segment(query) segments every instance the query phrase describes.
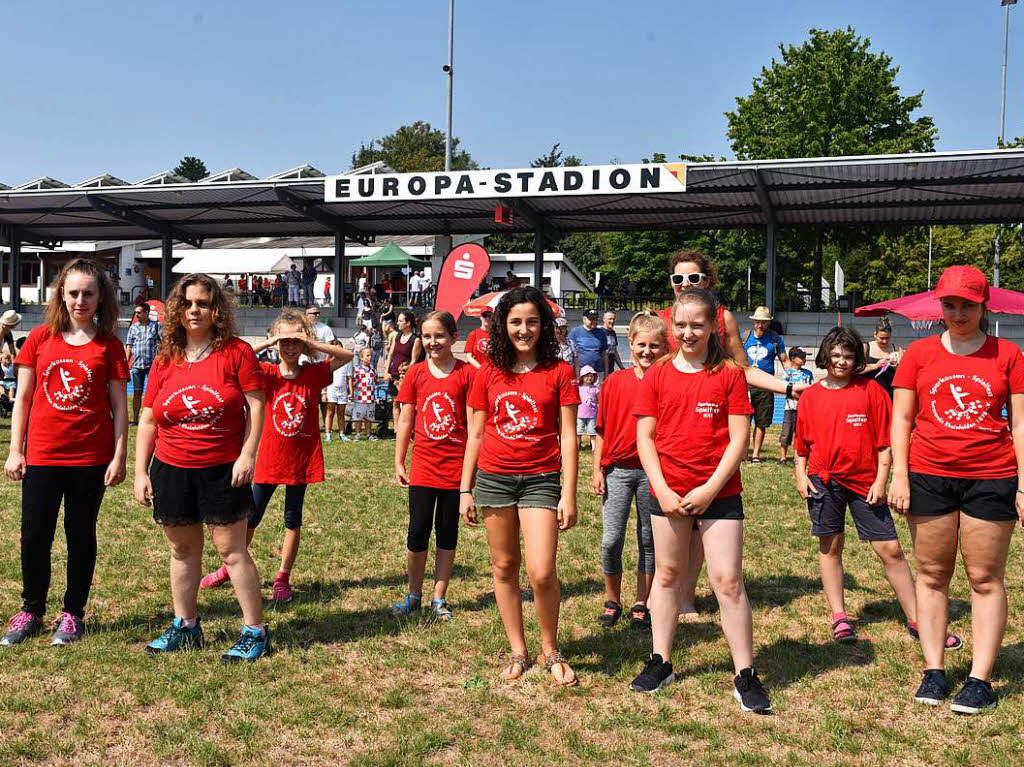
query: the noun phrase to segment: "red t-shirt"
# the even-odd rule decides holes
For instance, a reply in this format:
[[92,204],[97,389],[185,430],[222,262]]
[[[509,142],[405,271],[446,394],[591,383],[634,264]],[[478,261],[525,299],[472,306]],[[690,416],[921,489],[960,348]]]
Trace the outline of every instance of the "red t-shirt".
[[488,351],[490,344],[490,335],[488,331],[482,328],[477,328],[470,332],[466,340],[464,349],[465,353],[472,357],[478,363],[482,365],[488,361]]
[[596,430],[602,437],[601,468],[606,472],[613,465],[625,468],[642,468],[637,449],[637,426],[633,411],[641,390],[642,382],[636,375],[633,369],[623,369],[610,374],[601,388],[596,424]]
[[28,465],[53,466],[96,466],[109,463],[114,456],[114,432],[112,412],[108,391],[108,380],[127,380],[129,373],[124,347],[115,336],[98,335],[85,345],[72,346],[61,335],[51,336],[48,326],[40,325],[31,331],[15,360],[15,364],[33,368],[36,380],[27,427],[26,461]]
[[321,390],[334,382],[329,360],[317,363],[302,365],[296,377],[289,379],[283,377],[277,364],[265,362],[261,364],[266,402],[266,413],[253,481],[259,483],[293,485],[302,485],[324,481],[324,462],[319,430],[319,407]]
[[478,463],[479,469],[498,474],[533,474],[559,471],[561,466],[559,442],[559,407],[580,404],[578,389],[570,365],[560,360],[540,365],[525,374],[508,373],[486,362],[476,374],[468,399],[469,407],[487,414]]
[[1009,341],[991,337],[974,354],[963,356],[951,354],[943,345],[940,334],[913,342],[902,357],[895,373],[893,387],[915,390],[917,398],[917,411],[911,436],[909,464],[910,471],[932,475],[981,479],[1006,478],[1016,476],[1017,468],[1008,423],[1002,412],[1010,394],[1024,393],[1024,360],[1018,347]]
[[466,402],[476,369],[468,363],[457,360],[451,372],[444,378],[436,378],[425,361],[414,364],[403,378],[396,402],[413,405],[415,409],[415,438],[413,443],[410,476],[410,485],[444,489],[458,489],[460,483],[467,438],[467,421]]
[[[663,475],[670,488],[681,496],[706,482],[716,470],[729,442],[728,415],[749,415],[753,413],[743,370],[730,364],[724,364],[718,371],[682,372],[669,360],[654,365],[645,374],[633,412],[636,417],[651,416],[656,418],[655,443]],[[743,492],[739,469],[726,483],[717,497],[733,496]]]
[[878,450],[889,446],[891,403],[885,390],[875,381],[854,376],[842,389],[827,389],[819,382],[808,389],[800,396],[794,442],[797,455],[808,457],[807,473],[827,482],[832,479],[861,496],[867,496],[876,477]]
[[167,362],[158,357],[153,364],[143,400],[144,406],[152,408],[157,427],[155,455],[162,462],[182,468],[201,468],[234,462],[239,456],[245,437],[245,392],[263,390],[262,371],[252,347],[238,338],[232,338],[221,348],[202,360],[191,365],[182,361]]
[[[656,314],[664,323],[667,329],[667,351],[673,352],[678,350],[678,343],[676,342],[671,314],[674,302],[663,309],[656,312]],[[725,307],[719,304],[716,311],[717,325],[717,333],[724,346],[727,344],[724,316]]]

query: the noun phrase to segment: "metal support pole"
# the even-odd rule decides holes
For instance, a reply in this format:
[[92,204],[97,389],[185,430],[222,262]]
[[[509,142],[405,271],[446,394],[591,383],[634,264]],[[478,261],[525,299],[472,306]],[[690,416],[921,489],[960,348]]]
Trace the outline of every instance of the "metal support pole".
[[776,226],[774,222],[769,221],[766,230],[766,263],[765,304],[773,313],[775,310],[776,288],[776,263],[777,237]]
[[170,291],[172,279],[173,253],[173,239],[169,236],[163,236],[161,240],[162,245],[161,252],[160,277],[160,299],[166,301]]
[[933,239],[933,228],[929,227],[928,259],[927,268],[927,289],[931,291],[932,277],[932,261]]
[[444,70],[447,75],[447,112],[445,154],[445,171],[451,171],[452,153],[452,123],[453,101],[453,52],[454,30],[454,0],[449,0],[448,52],[447,64]]
[[13,309],[20,312],[22,307],[20,291],[21,285],[20,273],[21,263],[21,241],[19,231],[17,227],[11,227],[11,237],[9,245],[10,249],[10,278],[11,304]]
[[1005,137],[1006,90],[1007,76],[1008,44],[1008,35],[1010,15],[1010,6],[1016,2],[1016,0],[1012,2],[1004,2],[1004,40],[1002,62],[1001,95],[1001,102],[999,142],[1001,146]]
[[543,292],[543,278],[544,258],[545,242],[543,233],[537,229],[534,234],[534,255],[535,257],[534,264],[533,285]]
[[335,233],[335,239],[334,248],[335,252],[334,261],[334,271],[333,278],[335,282],[335,289],[336,317],[343,320],[343,324],[345,324],[345,304],[346,300],[345,289],[345,236],[340,233]]

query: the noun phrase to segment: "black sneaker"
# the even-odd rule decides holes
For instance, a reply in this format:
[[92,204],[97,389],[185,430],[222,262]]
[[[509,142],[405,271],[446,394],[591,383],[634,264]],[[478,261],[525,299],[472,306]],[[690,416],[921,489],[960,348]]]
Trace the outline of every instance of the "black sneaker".
[[51,640],[51,646],[68,646],[80,640],[85,634],[86,629],[84,621],[80,618],[64,611],[60,617],[53,622],[54,630]]
[[944,702],[949,694],[948,684],[946,678],[945,671],[941,669],[928,669],[923,672],[923,680],[915,695],[915,701],[928,705],[937,706]]
[[769,697],[754,668],[742,669],[739,675],[734,678],[734,697],[739,703],[742,711],[763,714],[771,713],[772,709]]
[[13,646],[23,642],[41,631],[43,624],[43,617],[21,610],[9,620],[9,630],[0,640],[0,646]]
[[997,706],[997,698],[989,682],[969,676],[961,689],[954,698],[951,705],[951,709],[954,713],[973,715]]
[[675,677],[671,662],[664,662],[661,656],[657,654],[651,654],[642,671],[630,684],[630,689],[638,692],[653,693],[674,681]]

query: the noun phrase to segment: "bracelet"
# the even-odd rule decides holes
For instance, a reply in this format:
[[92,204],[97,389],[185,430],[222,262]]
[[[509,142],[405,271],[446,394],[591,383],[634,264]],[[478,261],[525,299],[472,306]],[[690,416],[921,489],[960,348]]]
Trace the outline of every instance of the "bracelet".
[[784,395],[788,398],[792,398],[793,390],[793,383],[788,383],[786,389],[786,395]]
[[473,491],[471,490],[460,490],[460,495],[463,494],[468,494],[472,495]]

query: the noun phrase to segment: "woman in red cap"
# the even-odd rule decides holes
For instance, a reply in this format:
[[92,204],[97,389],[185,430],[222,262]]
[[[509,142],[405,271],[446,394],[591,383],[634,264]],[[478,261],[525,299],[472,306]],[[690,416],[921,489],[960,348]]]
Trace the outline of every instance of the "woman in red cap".
[[939,706],[949,694],[944,668],[949,583],[954,572],[958,543],[971,589],[973,651],[971,672],[950,706],[956,713],[973,714],[996,706],[996,697],[989,682],[1006,627],[1007,605],[1004,577],[1010,539],[1017,519],[1024,520],[1024,419],[1004,417],[1004,405],[1010,414],[1024,413],[1024,360],[1015,344],[988,335],[985,303],[990,296],[986,276],[973,266],[954,266],[944,270],[936,289],[947,331],[911,344],[895,373],[892,427],[893,477],[889,493],[889,506],[908,517],[918,568],[916,587],[919,629],[926,669],[915,700]]

